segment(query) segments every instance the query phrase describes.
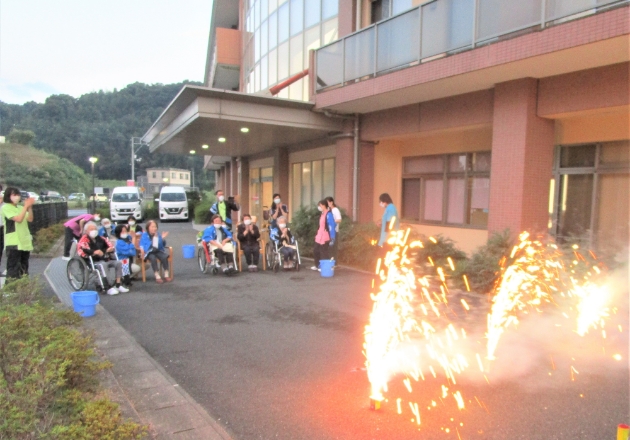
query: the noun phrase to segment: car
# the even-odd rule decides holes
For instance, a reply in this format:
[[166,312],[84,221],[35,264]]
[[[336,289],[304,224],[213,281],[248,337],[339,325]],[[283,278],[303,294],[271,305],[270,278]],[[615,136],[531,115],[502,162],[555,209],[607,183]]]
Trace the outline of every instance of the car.
[[73,193],[69,195],[68,200],[69,201],[82,201],[86,200],[86,197],[84,193]]
[[40,194],[40,200],[44,202],[46,202],[65,201],[65,197],[62,196],[59,192],[55,191],[42,191]]
[[[96,202],[109,202],[109,198],[105,194],[101,193],[97,193],[96,192],[95,197]],[[92,194],[90,197],[90,201],[94,200],[94,196]]]
[[41,201],[40,197],[37,193],[28,191],[30,192],[28,192],[29,197],[35,198],[37,203]]

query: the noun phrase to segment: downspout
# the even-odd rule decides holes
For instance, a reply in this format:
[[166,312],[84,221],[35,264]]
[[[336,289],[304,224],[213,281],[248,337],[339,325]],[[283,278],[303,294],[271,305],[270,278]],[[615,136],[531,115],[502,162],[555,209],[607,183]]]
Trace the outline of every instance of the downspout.
[[352,214],[353,222],[358,222],[358,182],[359,160],[359,115],[357,112],[354,117],[354,127],[353,164],[353,185]]
[[[239,196],[239,200],[242,196],[242,170],[241,168],[242,160],[241,156],[240,156],[236,158],[237,164],[237,192]],[[238,221],[239,223],[241,219],[241,211],[242,201],[239,207],[239,211],[237,211],[237,215]]]

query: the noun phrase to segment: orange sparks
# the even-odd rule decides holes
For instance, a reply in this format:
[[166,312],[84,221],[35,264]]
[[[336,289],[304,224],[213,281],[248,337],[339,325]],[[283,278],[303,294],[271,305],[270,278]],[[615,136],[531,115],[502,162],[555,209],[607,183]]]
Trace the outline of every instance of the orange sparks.
[[470,291],[470,287],[467,276],[464,273],[463,277],[464,283],[465,281],[466,289],[469,293]]
[[620,354],[616,354],[612,356],[616,361],[620,361],[622,360],[622,356]]
[[451,257],[449,257],[451,256],[447,257],[447,260],[452,271],[455,271],[454,263]]
[[556,369],[554,361],[552,356],[550,354],[551,363],[553,371],[554,370]]
[[470,310],[469,306],[465,300],[465,299],[462,298],[461,301],[462,304],[465,309],[465,310],[469,311]]

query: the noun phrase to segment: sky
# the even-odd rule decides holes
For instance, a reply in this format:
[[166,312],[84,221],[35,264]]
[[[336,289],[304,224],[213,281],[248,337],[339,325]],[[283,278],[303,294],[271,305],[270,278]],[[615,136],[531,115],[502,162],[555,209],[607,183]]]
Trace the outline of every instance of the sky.
[[0,0],[0,101],[13,104],[22,104],[29,101],[42,102],[51,94],[66,94],[76,97],[94,91],[120,89],[133,82],[169,84],[185,80],[203,81],[204,76],[212,0]]

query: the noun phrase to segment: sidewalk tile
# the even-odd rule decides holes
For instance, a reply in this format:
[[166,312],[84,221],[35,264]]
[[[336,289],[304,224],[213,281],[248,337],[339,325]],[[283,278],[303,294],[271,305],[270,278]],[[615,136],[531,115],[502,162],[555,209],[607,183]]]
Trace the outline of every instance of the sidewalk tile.
[[138,412],[150,411],[168,407],[186,404],[188,402],[178,390],[172,385],[165,386],[139,389],[128,389],[127,392],[128,398],[132,401],[134,406]]
[[151,388],[172,385],[164,376],[164,375],[155,369],[134,373],[125,373],[116,376],[122,388],[126,389],[134,389]]
[[115,362],[112,368],[113,373],[118,376],[125,374],[136,373],[155,369],[155,365],[151,361],[151,360],[143,356],[138,356],[125,359],[121,359]]
[[168,436],[169,440],[223,440],[223,437],[216,432],[212,427],[203,427],[175,433]]
[[157,432],[170,434],[191,429],[207,426],[207,422],[203,416],[190,404],[186,404],[155,410],[150,410],[138,413],[145,422],[150,423]]

